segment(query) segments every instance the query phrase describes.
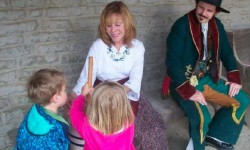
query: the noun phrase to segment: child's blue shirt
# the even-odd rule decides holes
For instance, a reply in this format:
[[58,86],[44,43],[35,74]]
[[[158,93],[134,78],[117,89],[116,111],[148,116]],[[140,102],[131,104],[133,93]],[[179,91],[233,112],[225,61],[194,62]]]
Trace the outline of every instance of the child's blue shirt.
[[[50,115],[44,108],[39,105],[34,104],[31,108],[25,117],[19,128],[17,137],[15,150],[38,150],[36,149],[43,150],[67,150],[69,145],[69,141],[67,137],[67,128],[65,131],[65,126],[68,127],[68,126],[67,122],[61,119],[58,119],[53,116]],[[63,128],[61,124],[63,124]]]

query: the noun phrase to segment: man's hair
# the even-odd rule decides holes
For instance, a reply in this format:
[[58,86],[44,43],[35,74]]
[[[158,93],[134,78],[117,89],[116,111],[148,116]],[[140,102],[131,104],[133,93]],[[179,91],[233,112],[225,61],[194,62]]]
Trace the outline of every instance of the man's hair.
[[122,85],[118,83],[110,81],[104,81],[97,86],[94,91],[91,99],[88,106],[87,107],[86,114],[89,120],[89,122],[101,132],[105,134],[112,134],[119,131],[120,130],[127,127],[129,125],[134,122],[134,116],[130,103],[130,101],[128,100],[126,92]]
[[34,73],[29,79],[26,86],[29,99],[33,102],[42,105],[46,105],[50,103],[50,99],[57,93],[59,93],[62,89],[63,85],[67,84],[66,83],[66,80],[64,75],[63,73],[58,71],[59,70],[51,69],[41,69]]
[[134,21],[133,17],[128,8],[123,2],[119,1],[115,1],[108,4],[103,11],[101,15],[98,30],[100,38],[104,41],[104,43],[110,46],[113,42],[112,40],[106,31],[106,26],[112,23],[110,17],[114,14],[118,16],[116,17],[121,17],[122,21],[123,21],[125,30],[125,34],[123,38],[123,42],[129,47],[133,46],[132,45],[131,43],[133,38],[135,38],[136,34],[135,24]]

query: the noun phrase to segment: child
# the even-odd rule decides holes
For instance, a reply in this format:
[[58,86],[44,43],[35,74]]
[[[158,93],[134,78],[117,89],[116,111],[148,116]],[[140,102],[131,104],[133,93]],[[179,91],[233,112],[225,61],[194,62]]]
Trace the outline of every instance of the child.
[[116,150],[136,150],[133,144],[134,130],[134,115],[129,101],[125,90],[122,85],[115,82],[109,81],[104,81],[95,88],[93,92],[92,98],[87,104],[86,109],[86,113],[82,111],[86,102],[86,96],[91,90],[86,83],[82,89],[82,94],[75,98],[71,107],[70,112],[70,116],[72,125],[85,141],[84,150],[101,150],[105,149]]
[[66,86],[66,81],[65,77],[63,73],[53,69],[41,69],[33,74],[30,78],[27,84],[27,91],[29,99],[34,103],[30,110],[28,112],[20,126],[18,132],[17,138],[16,145],[15,149],[26,150],[44,149],[49,150],[68,150],[69,141],[67,137],[69,126],[67,122],[58,114],[58,108],[62,107],[66,103],[67,99]]

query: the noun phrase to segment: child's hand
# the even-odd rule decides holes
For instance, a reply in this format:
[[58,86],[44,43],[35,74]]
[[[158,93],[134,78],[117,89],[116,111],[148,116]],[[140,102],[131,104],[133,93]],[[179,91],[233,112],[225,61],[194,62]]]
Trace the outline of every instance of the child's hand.
[[82,91],[81,94],[86,97],[87,95],[92,93],[93,89],[94,88],[89,88],[88,83],[87,83],[82,87]]

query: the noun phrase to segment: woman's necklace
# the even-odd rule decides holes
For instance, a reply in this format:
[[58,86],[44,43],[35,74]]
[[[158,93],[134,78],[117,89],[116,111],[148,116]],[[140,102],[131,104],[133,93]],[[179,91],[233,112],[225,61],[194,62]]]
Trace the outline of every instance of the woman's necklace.
[[125,48],[124,52],[120,53],[121,52],[117,51],[116,52],[111,49],[111,47],[107,47],[107,54],[111,56],[109,57],[114,61],[118,61],[116,62],[120,61],[124,61],[124,60],[128,54],[129,56],[130,54],[130,49],[129,48],[125,46],[126,50]]

